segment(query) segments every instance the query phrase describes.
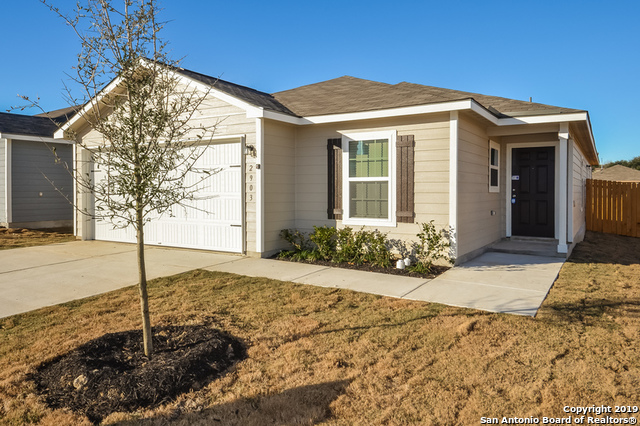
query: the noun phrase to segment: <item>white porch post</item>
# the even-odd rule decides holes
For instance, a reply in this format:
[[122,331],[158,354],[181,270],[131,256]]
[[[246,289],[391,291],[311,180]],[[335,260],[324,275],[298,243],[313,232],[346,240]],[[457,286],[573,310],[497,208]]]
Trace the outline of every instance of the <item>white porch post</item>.
[[449,213],[450,241],[451,245],[450,250],[450,256],[457,260],[458,254],[458,240],[457,236],[458,232],[457,214],[458,164],[458,112],[453,110],[450,114],[450,137],[449,160]]
[[264,123],[261,118],[256,118],[256,147],[257,153],[256,176],[256,252],[261,255],[264,251],[264,212],[265,208],[264,197]]
[[558,212],[559,216],[558,245],[557,249],[558,253],[568,253],[567,236],[568,212],[568,193],[567,188],[568,178],[568,146],[569,132],[568,123],[561,123],[558,135],[559,141],[559,157],[558,161],[559,165],[559,183],[558,181],[559,195]]

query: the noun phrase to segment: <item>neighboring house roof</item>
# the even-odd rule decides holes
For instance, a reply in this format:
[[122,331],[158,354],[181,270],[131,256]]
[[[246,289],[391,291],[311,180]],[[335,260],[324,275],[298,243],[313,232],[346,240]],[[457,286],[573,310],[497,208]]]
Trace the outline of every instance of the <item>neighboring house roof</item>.
[[625,166],[620,165],[616,165],[608,168],[594,170],[592,174],[592,178],[596,180],[621,181],[629,181],[633,182],[637,181],[640,182],[640,170],[633,169]]
[[80,105],[72,106],[43,113],[34,115],[34,117],[44,117],[49,118],[53,120],[57,123],[60,124],[65,122],[75,115],[78,110],[82,108],[81,104]]
[[58,130],[58,125],[49,118],[37,116],[28,116],[24,115],[0,112],[0,133],[24,135],[33,136],[52,137],[55,131]]
[[273,97],[300,116],[312,116],[347,113],[414,106],[428,104],[473,99],[499,118],[508,117],[584,112],[584,110],[566,108],[473,93],[403,82],[393,85],[346,76],[334,79],[275,93]]

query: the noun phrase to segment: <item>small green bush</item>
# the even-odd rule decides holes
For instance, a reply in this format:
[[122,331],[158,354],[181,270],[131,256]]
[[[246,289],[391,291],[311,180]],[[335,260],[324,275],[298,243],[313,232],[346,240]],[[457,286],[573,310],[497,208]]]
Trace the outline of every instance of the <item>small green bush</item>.
[[390,246],[387,238],[387,234],[384,234],[377,230],[367,232],[366,238],[367,250],[364,259],[374,265],[386,268],[391,266],[391,253],[389,247]]
[[447,252],[450,245],[445,230],[437,231],[433,220],[429,222],[420,224],[421,230],[417,235],[419,242],[413,243],[413,250],[416,260],[415,264],[409,267],[409,271],[420,273],[431,273],[434,262],[440,259],[444,259],[452,264],[453,260],[448,256]]
[[[277,257],[300,261],[316,261],[320,260],[359,265],[366,264],[387,268],[393,265],[392,261],[391,246],[395,247],[403,257],[408,256],[408,244],[398,240],[389,240],[386,233],[382,233],[377,230],[367,231],[363,228],[357,231],[349,227],[338,229],[331,226],[314,226],[314,230],[308,237],[300,231],[288,229],[282,230],[280,235],[292,246],[292,250],[281,252]],[[407,269],[419,273],[430,273],[434,262],[440,259],[445,259],[451,262],[447,254],[447,250],[450,246],[445,230],[437,231],[432,221],[420,224],[421,231],[417,234],[419,242],[412,243],[411,247],[415,263]]]
[[335,227],[325,226],[320,227],[314,226],[314,232],[309,237],[311,241],[315,244],[318,258],[322,260],[331,260],[334,256],[336,252],[337,240],[337,231]]
[[389,267],[391,264],[391,256],[387,234],[384,234],[377,230],[367,231],[363,229],[354,232],[349,226],[341,229],[337,230],[337,238],[336,251],[333,260],[338,263],[343,262],[359,265],[366,263],[382,267]]
[[312,260],[314,249],[312,244],[303,233],[297,230],[284,229],[280,232],[280,236],[292,246],[294,250],[283,251],[278,254],[278,258],[289,258],[296,261],[307,260]]

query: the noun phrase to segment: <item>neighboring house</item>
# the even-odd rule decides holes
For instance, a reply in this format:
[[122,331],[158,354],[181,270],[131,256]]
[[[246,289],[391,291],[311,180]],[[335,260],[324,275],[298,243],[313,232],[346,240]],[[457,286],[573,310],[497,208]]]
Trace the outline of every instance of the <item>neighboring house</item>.
[[[58,125],[70,118],[72,109],[68,108],[36,116],[29,116],[7,113],[0,113],[0,226],[9,227],[44,228],[67,227],[73,226],[73,207],[69,200],[73,200],[73,179],[71,173],[62,164],[66,162],[71,170],[73,163],[72,144],[67,141],[53,139],[54,132],[58,129]],[[59,160],[53,152],[54,148]]]
[[626,182],[640,182],[640,170],[633,169],[625,166],[619,165],[615,165],[607,168],[597,169],[592,172],[592,179],[597,180],[619,181]]
[[[281,230],[289,227],[309,232],[315,226],[329,225],[376,228],[389,234],[389,238],[414,240],[420,223],[434,220],[437,227],[451,229],[454,255],[459,262],[477,256],[495,242],[510,236],[528,236],[556,240],[558,253],[569,253],[585,232],[585,180],[591,176],[590,165],[599,164],[588,111],[553,106],[407,83],[387,84],[346,76],[281,92],[269,94],[180,68],[177,72],[183,81],[210,91],[210,98],[195,119],[200,123],[218,124],[215,137],[211,140],[209,162],[198,167],[221,167],[204,199],[198,206],[209,214],[196,210],[158,219],[147,226],[145,239],[152,244],[199,248],[269,256],[288,245],[279,236]],[[85,239],[136,241],[132,230],[114,230],[109,225],[84,217],[77,220],[77,234]],[[100,135],[88,128],[81,113],[64,125],[86,140],[101,141]],[[91,172],[86,153],[77,152],[81,173]],[[79,193],[80,207],[91,208],[92,197]],[[118,85],[114,81],[106,91]]]

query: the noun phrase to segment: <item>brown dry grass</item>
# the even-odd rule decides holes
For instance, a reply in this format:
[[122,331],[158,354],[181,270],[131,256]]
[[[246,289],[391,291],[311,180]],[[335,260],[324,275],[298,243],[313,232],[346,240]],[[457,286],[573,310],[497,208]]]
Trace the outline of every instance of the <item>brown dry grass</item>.
[[15,229],[0,228],[0,250],[34,246],[50,244],[63,242],[74,241],[75,237],[70,229],[65,228],[45,229],[41,230]]
[[[350,424],[480,424],[480,416],[564,416],[564,405],[635,404],[640,400],[640,258],[640,239],[591,233],[565,266],[536,319],[471,310],[221,273],[197,271],[154,281],[150,287],[153,321],[157,324],[193,324],[210,317],[216,325],[246,340],[249,357],[220,380],[153,411],[114,414],[103,421],[107,424],[183,425]],[[82,424],[83,420],[66,411],[50,411],[33,393],[33,386],[23,379],[37,364],[104,333],[138,327],[137,295],[134,287],[95,297],[0,320],[0,422],[7,424],[38,422],[43,425]]]

